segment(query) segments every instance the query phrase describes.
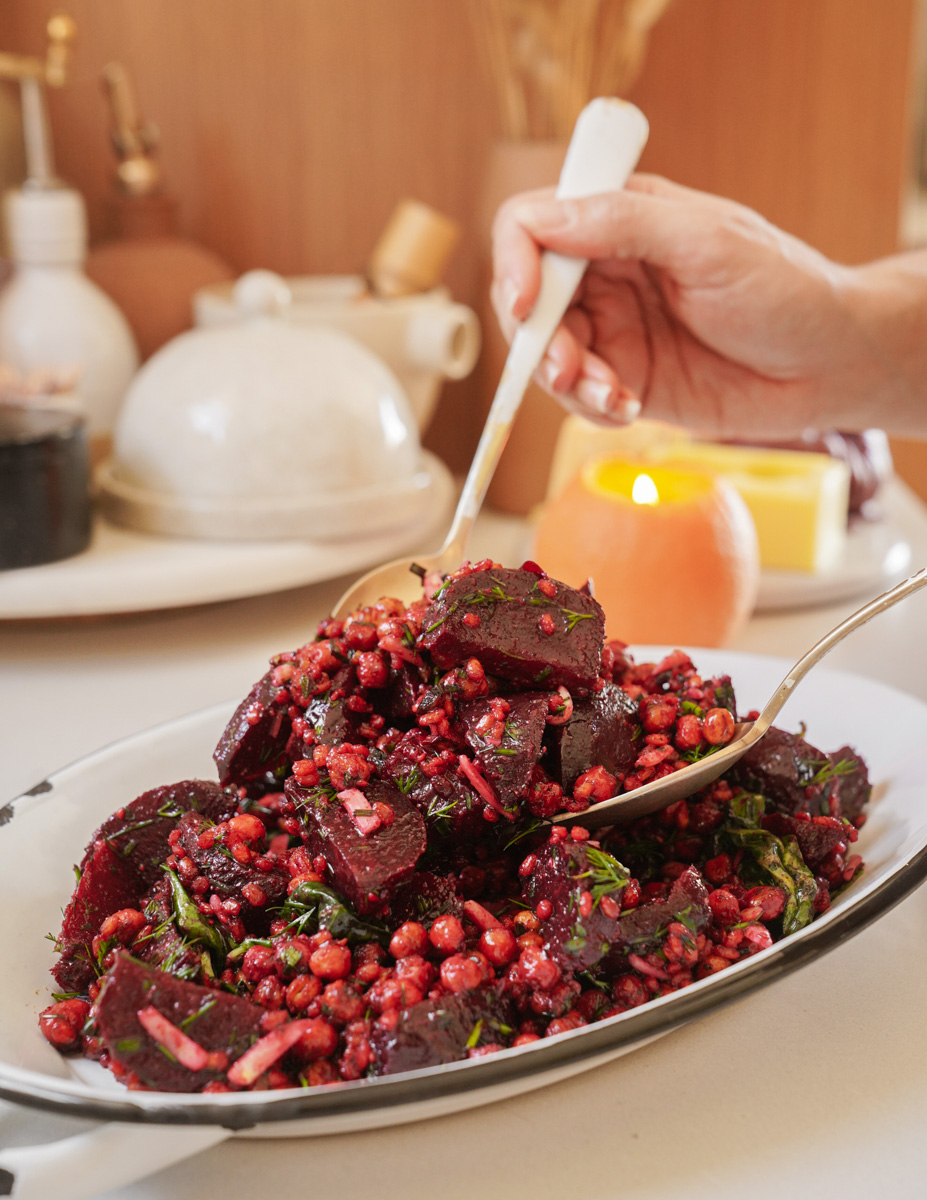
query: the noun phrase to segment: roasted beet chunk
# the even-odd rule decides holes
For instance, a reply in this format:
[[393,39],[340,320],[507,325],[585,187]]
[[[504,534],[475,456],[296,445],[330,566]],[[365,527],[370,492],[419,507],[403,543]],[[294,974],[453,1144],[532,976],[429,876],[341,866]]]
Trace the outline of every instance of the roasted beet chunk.
[[220,821],[235,813],[238,798],[210,781],[190,780],[153,789],[143,794],[107,820],[97,832],[96,838],[105,838],[120,856],[126,858],[138,873],[141,891],[147,890],[161,875],[161,867],[170,852],[168,837],[181,816],[189,810],[198,813],[210,821]]
[[[215,825],[203,819],[198,813],[191,812],[184,815],[178,825],[180,840],[175,850],[176,856],[189,858],[208,881],[207,898],[214,893],[222,899],[230,898],[241,904],[241,919],[250,934],[265,932],[271,920],[270,911],[280,903],[285,895],[290,876],[285,867],[274,861],[268,862],[263,854],[264,844],[260,821],[251,815],[232,818],[231,822]],[[248,840],[240,835],[237,826],[247,821],[256,829],[257,835]],[[263,866],[258,866],[255,860],[261,858]]]
[[842,842],[847,839],[847,828],[842,820],[828,816],[815,816],[810,820],[797,818],[780,813],[772,813],[761,818],[762,827],[779,838],[795,837],[805,863],[813,870]]
[[561,784],[565,792],[571,792],[577,779],[593,765],[602,766],[614,776],[622,775],[632,768],[642,747],[639,741],[640,723],[637,704],[622,688],[612,684],[607,684],[591,697],[574,700],[572,716],[565,724],[548,726],[547,740],[549,749],[545,763],[554,779]]
[[383,712],[392,725],[402,724],[413,717],[415,702],[425,685],[423,679],[424,670],[408,662],[402,662],[398,670],[393,670],[383,706]]
[[[193,1093],[217,1078],[261,1036],[260,1020],[263,1010],[249,1001],[215,990],[184,982],[120,953],[107,977],[97,1008],[97,1028],[110,1057],[152,1089]],[[165,1027],[149,1016],[152,1009],[170,1024]],[[171,1033],[171,1027],[195,1045],[191,1048]]]
[[358,729],[364,717],[345,708],[344,699],[333,700],[327,695],[312,697],[306,709],[305,720],[316,741],[321,744],[333,746],[346,742],[356,742],[359,736]]
[[[292,777],[286,783],[286,794],[296,805],[299,817],[303,822],[311,855],[323,857],[327,863],[330,883],[362,915],[376,914],[383,910],[396,888],[410,879],[426,845],[425,825],[421,815],[400,790],[387,781],[373,780],[362,794],[354,788],[332,796],[323,790],[301,787]],[[387,812],[377,816],[377,805],[383,805]]]
[[449,839],[455,843],[474,841],[485,835],[487,824],[482,815],[484,802],[459,772],[456,755],[451,754],[449,763],[443,764],[439,755],[451,745],[442,739],[434,739],[418,730],[412,730],[402,738],[390,755],[383,770],[396,784],[423,816],[429,838],[443,842]]
[[645,903],[619,917],[614,945],[608,957],[607,964],[610,969],[621,969],[628,954],[644,955],[659,947],[669,922],[678,921],[695,935],[704,931],[708,926],[711,916],[708,900],[709,891],[699,870],[691,865],[673,883],[667,895]]
[[864,760],[850,747],[845,745],[828,756],[830,761],[834,780],[834,788],[837,804],[834,815],[853,821],[858,817],[869,800],[871,792],[868,769]]
[[604,611],[590,596],[524,569],[500,568],[474,571],[451,578],[436,595],[423,617],[420,644],[439,668],[450,668],[473,656],[479,660],[487,672],[524,685],[547,688],[592,689],[598,674],[604,630]]
[[461,917],[463,912],[463,898],[458,890],[454,876],[434,874],[430,872],[417,871],[409,882],[398,889],[390,905],[389,916],[391,927],[395,927],[407,921],[415,921],[429,927],[438,916],[449,915]]
[[275,698],[280,689],[274,678],[274,668],[257,682],[236,710],[223,733],[213,754],[221,784],[243,785],[263,779],[268,772],[275,774],[284,770],[288,765],[285,750],[291,731],[291,722],[287,710],[291,702],[289,696],[280,704]]
[[377,1060],[378,1074],[390,1074],[434,1066],[466,1058],[469,1050],[487,1044],[509,1044],[513,1032],[515,1016],[511,1003],[498,995],[494,986],[456,994],[447,994],[436,1000],[426,1000],[400,1011],[399,1018],[393,1030],[376,1025],[371,1039]]
[[768,811],[773,809],[789,814],[805,811],[821,813],[820,797],[830,789],[819,787],[815,781],[823,778],[822,771],[829,775],[830,758],[800,736],[772,727],[759,742],[750,749],[731,770],[728,776],[732,782],[751,792],[760,793],[766,798]]
[[458,717],[468,745],[478,762],[483,774],[504,807],[513,808],[525,793],[540,755],[548,711],[549,693],[527,692],[504,697],[496,697],[462,702],[458,707]]
[[100,838],[92,844],[85,857],[80,879],[65,912],[58,942],[61,956],[51,972],[63,991],[83,992],[98,974],[91,945],[105,917],[125,908],[136,908],[142,891],[137,872],[105,839]]
[[552,913],[542,922],[541,935],[546,939],[545,950],[563,969],[584,970],[596,965],[608,951],[617,934],[622,891],[629,878],[627,871],[617,860],[600,849],[569,838],[559,841],[551,840],[537,851],[537,864],[525,880],[524,895],[535,910],[540,902],[548,901]]

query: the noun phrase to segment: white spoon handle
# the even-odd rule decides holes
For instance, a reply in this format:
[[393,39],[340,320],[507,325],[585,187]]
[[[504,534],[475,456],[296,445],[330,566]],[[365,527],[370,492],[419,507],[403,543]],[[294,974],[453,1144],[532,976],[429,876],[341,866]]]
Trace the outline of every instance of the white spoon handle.
[[[577,288],[589,262],[545,251],[541,259],[541,287],[534,309],[517,330],[442,553],[454,550],[462,557],[472,527],[528,385]],[[647,120],[636,106],[618,99],[596,98],[585,107],[578,118],[564,162],[557,190],[558,198],[578,198],[622,189],[637,163],[650,131]]]

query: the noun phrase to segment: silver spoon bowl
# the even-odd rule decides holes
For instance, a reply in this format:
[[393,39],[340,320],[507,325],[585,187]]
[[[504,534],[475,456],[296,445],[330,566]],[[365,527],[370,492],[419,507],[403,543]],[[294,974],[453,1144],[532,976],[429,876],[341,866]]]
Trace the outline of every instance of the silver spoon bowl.
[[690,797],[717,779],[765,735],[794,689],[805,676],[830,650],[871,619],[884,612],[927,584],[927,567],[922,569],[859,609],[825,635],[801,657],[789,671],[755,721],[736,725],[734,739],[697,762],[629,792],[607,799],[579,812],[563,812],[551,818],[552,823],[576,824],[591,829],[623,822],[658,811],[679,800]]

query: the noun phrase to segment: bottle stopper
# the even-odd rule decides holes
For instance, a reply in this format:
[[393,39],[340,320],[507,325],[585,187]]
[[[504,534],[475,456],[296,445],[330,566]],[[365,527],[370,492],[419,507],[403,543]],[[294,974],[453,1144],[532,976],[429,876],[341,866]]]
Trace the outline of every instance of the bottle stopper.
[[460,227],[455,221],[421,202],[405,199],[397,205],[374,248],[367,269],[369,283],[374,293],[386,297],[397,297],[429,291],[440,283],[450,257],[460,238]]

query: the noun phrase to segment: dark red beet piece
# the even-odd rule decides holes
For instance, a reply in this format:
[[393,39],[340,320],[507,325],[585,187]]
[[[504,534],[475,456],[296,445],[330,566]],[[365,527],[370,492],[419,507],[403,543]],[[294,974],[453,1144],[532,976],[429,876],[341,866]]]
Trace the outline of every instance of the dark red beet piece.
[[[587,917],[580,913],[581,894],[607,878],[592,860],[586,843],[567,839],[560,842],[548,842],[536,851],[538,863],[526,879],[523,889],[524,896],[535,910],[540,901],[549,901],[552,907],[551,915],[541,923],[541,931],[547,952],[565,970],[587,970],[603,958],[618,935],[619,919],[606,917],[600,903],[596,903]],[[622,889],[620,884],[607,892],[620,908]],[[619,882],[622,877],[620,871],[615,874]]]
[[[290,876],[284,866],[275,863],[269,871],[259,870],[253,863],[253,853],[249,862],[240,862],[218,839],[205,849],[199,845],[199,835],[211,827],[198,813],[190,812],[183,816],[177,826],[182,836],[178,849],[190,857],[208,879],[210,886],[207,896],[214,891],[221,899],[233,898],[241,903],[241,917],[249,933],[264,933],[271,920],[270,910],[280,904],[285,896]],[[242,889],[250,884],[258,886],[265,897],[264,903],[256,906],[251,904]]]
[[[604,611],[592,598],[575,589],[521,569],[501,568],[487,571],[475,571],[450,580],[436,596],[424,615],[420,643],[439,668],[449,669],[472,657],[478,658],[487,672],[532,687],[592,689],[598,674],[604,630]],[[553,628],[551,633],[542,632],[538,619],[549,616]],[[551,598],[538,589],[545,582],[553,592]],[[467,616],[480,618],[476,626],[465,622]]]
[[106,839],[100,838],[93,843],[85,857],[81,877],[65,911],[61,932],[58,941],[61,957],[52,969],[52,974],[61,988],[66,991],[83,992],[99,973],[94,966],[91,944],[105,918],[123,908],[137,908],[142,891],[137,872],[131,864],[117,853]]
[[167,838],[184,812],[194,811],[211,821],[221,821],[235,813],[238,801],[237,797],[210,781],[190,780],[149,790],[126,806],[122,816],[112,815],[98,830],[94,838],[105,838],[119,854],[129,862],[138,873],[142,893],[162,876],[162,864],[171,852]]
[[411,719],[414,713],[414,704],[425,685],[422,676],[422,669],[410,663],[403,663],[398,670],[393,672],[382,709],[383,713],[393,725],[400,725]]
[[782,813],[771,813],[762,818],[762,827],[781,839],[792,835],[796,838],[803,858],[812,870],[834,849],[836,845],[847,838],[847,829],[841,820],[831,817],[816,817],[811,820],[800,820]]
[[397,888],[410,879],[426,846],[425,824],[420,813],[392,782],[373,779],[363,793],[371,809],[377,803],[383,803],[393,810],[393,821],[364,836],[341,802],[321,790],[301,787],[292,776],[286,783],[286,794],[295,804],[306,831],[310,854],[324,856],[329,868],[331,886],[348,900],[361,916],[381,912]]
[[391,927],[396,927],[406,921],[416,921],[428,928],[437,917],[444,915],[463,916],[463,898],[457,889],[455,877],[451,875],[437,875],[430,872],[416,871],[409,882],[397,890],[390,904],[389,915]]
[[484,802],[459,772],[455,764],[440,773],[428,776],[422,769],[422,762],[432,758],[440,751],[450,747],[450,743],[442,739],[434,739],[418,730],[412,730],[403,737],[391,753],[383,770],[384,774],[392,778],[423,816],[429,838],[443,842],[449,839],[455,843],[475,841],[486,835],[487,824],[482,815]]
[[866,763],[850,746],[845,745],[828,756],[834,771],[834,786],[838,803],[835,815],[853,821],[861,812],[870,799],[871,787]]
[[291,721],[288,715],[289,697],[280,705],[275,699],[279,687],[274,681],[272,669],[258,681],[238,707],[220,738],[213,755],[221,784],[243,785],[263,779],[268,772],[275,774],[288,766],[285,750],[291,731]]
[[810,803],[806,790],[820,771],[830,763],[830,757],[799,736],[772,726],[759,742],[750,749],[730,771],[728,777],[732,782],[748,791],[761,793],[767,799],[767,811],[774,809],[789,814],[811,810],[816,814],[821,811],[820,797],[830,789],[818,790],[814,803]]
[[[503,805],[510,808],[524,795],[540,755],[548,711],[548,693],[526,692],[509,696],[469,701],[458,704],[457,713],[468,744],[488,781]],[[481,721],[492,716],[492,706],[501,702],[508,705],[501,742],[496,745],[482,736],[479,728]]]
[[[364,715],[354,713],[345,707],[343,698],[333,700],[330,692],[312,698],[305,709],[305,720],[315,737],[316,742],[334,747],[345,742],[353,743],[360,740],[358,729],[365,719]],[[354,671],[349,672],[339,672],[333,691],[342,691],[355,686]]]
[[439,1065],[466,1058],[469,1048],[489,1043],[510,1044],[516,1019],[512,1005],[491,986],[457,994],[447,994],[436,1000],[426,1000],[401,1011],[395,1028],[388,1030],[376,1025],[370,1038],[377,1058],[377,1073],[385,1075]]
[[607,958],[606,968],[624,970],[624,960],[629,953],[644,955],[659,945],[668,923],[678,919],[696,935],[708,927],[711,916],[708,900],[709,891],[699,870],[691,865],[674,881],[666,897],[652,900],[618,917],[615,942]]
[[220,991],[181,981],[159,970],[150,968],[126,954],[118,953],[97,1005],[97,1028],[108,1052],[114,1061],[137,1076],[150,1087],[163,1091],[192,1092],[200,1090],[212,1080],[224,1076],[224,1070],[210,1069],[191,1071],[168,1057],[138,1020],[138,1011],[152,1006],[206,1051],[225,1054],[229,1066],[261,1036],[260,1022],[263,1010],[250,1002]]
[[640,730],[638,706],[621,687],[608,683],[591,697],[574,700],[573,713],[569,721],[562,725],[548,727],[547,738],[549,749],[545,763],[554,779],[561,784],[565,792],[570,793],[578,777],[594,765],[600,765],[615,776],[631,770],[642,746],[636,738]]

